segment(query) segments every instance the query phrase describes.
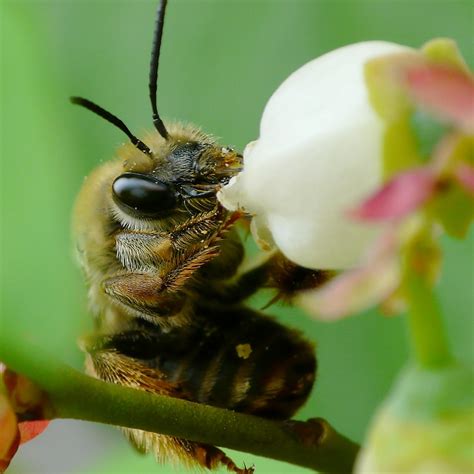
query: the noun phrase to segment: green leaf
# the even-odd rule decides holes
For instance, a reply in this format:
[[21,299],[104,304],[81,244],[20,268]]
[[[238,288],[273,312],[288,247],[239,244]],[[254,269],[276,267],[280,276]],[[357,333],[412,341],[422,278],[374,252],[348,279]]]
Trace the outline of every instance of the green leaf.
[[436,38],[425,43],[422,48],[422,53],[429,61],[437,64],[455,67],[464,71],[470,71],[460,52],[455,41],[449,38]]
[[432,203],[429,210],[435,215],[442,225],[447,234],[456,238],[464,238],[474,217],[474,209],[472,197],[467,194],[463,189],[458,186],[451,186],[446,190],[438,194],[436,198]]

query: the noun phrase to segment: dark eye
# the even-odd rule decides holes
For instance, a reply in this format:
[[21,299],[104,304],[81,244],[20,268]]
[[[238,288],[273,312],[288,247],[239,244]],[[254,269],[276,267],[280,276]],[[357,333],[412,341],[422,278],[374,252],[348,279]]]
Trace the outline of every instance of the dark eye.
[[116,203],[122,207],[124,211],[131,210],[135,213],[145,216],[157,216],[172,209],[176,203],[176,195],[174,189],[168,184],[156,180],[149,176],[137,173],[126,173],[116,178],[112,186],[114,199]]

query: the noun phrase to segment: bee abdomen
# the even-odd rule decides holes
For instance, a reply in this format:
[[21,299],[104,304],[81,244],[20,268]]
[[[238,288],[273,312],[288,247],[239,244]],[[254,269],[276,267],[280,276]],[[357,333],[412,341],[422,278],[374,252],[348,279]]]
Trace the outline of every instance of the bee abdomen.
[[139,329],[109,336],[105,349],[112,349],[141,363],[145,368],[154,370],[171,383],[180,385],[188,395],[190,400],[247,413],[273,418],[288,418],[306,401],[315,379],[316,363],[313,346],[295,331],[281,325],[269,318],[241,307],[224,312],[206,311],[206,318],[198,319],[198,323],[191,327],[175,329],[166,332],[155,326],[142,322]]
[[[316,363],[313,347],[293,331],[263,316],[256,314],[235,327],[229,327],[228,333],[221,333],[219,345],[215,346],[215,341],[207,340],[208,348],[197,353],[192,363],[188,364],[182,374],[183,385],[191,387],[199,402],[271,418],[288,418],[306,401],[315,379]],[[214,350],[213,356],[206,360],[205,354],[212,354],[213,344]]]

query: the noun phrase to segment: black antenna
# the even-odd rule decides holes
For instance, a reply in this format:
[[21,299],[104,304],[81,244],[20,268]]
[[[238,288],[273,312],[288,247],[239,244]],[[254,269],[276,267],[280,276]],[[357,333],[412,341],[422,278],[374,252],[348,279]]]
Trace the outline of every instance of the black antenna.
[[105,119],[117,127],[125,133],[128,137],[133,145],[138,149],[144,153],[151,157],[152,153],[149,147],[144,143],[132,134],[124,122],[114,115],[91,101],[87,99],[80,97],[71,97],[70,100],[73,104],[79,105],[91,111]]
[[158,7],[151,55],[149,79],[149,93],[153,114],[153,124],[161,136],[166,140],[169,138],[169,134],[165,127],[165,126],[158,113],[157,106],[157,90],[158,68],[164,21],[165,12],[167,4],[167,0],[161,0]]

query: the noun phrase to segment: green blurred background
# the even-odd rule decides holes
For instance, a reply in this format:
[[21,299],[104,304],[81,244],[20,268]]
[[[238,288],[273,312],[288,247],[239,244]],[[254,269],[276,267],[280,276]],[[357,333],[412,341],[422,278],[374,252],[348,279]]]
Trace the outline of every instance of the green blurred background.
[[[69,226],[71,207],[85,175],[101,162],[110,158],[124,138],[118,130],[90,113],[68,104],[69,95],[84,95],[119,115],[136,134],[152,126],[147,92],[149,54],[156,1],[2,1],[2,97],[1,101],[2,283],[1,327],[10,326],[80,369],[83,360],[74,340],[90,327],[83,281],[72,260]],[[159,81],[159,106],[163,116],[193,122],[239,149],[258,136],[259,119],[265,103],[278,84],[299,66],[325,52],[348,43],[372,39],[389,40],[416,47],[432,37],[447,36],[456,39],[469,64],[473,65],[473,7],[470,1],[439,0],[359,1],[226,1],[170,0],[165,30]],[[298,417],[325,416],[336,428],[356,440],[362,439],[370,419],[409,355],[402,318],[385,318],[372,312],[335,324],[316,323],[295,309],[272,307],[270,312],[289,324],[300,328],[318,345],[320,369],[317,385],[312,397]],[[86,423],[58,421],[42,436],[23,448],[11,467],[11,473],[168,473],[172,468],[156,466],[151,458],[137,456],[114,429]],[[464,242],[445,240],[446,258],[439,292],[453,349],[463,359],[473,362],[473,238]],[[248,465],[255,463],[258,473],[298,473],[306,470],[237,452],[235,459]]]

